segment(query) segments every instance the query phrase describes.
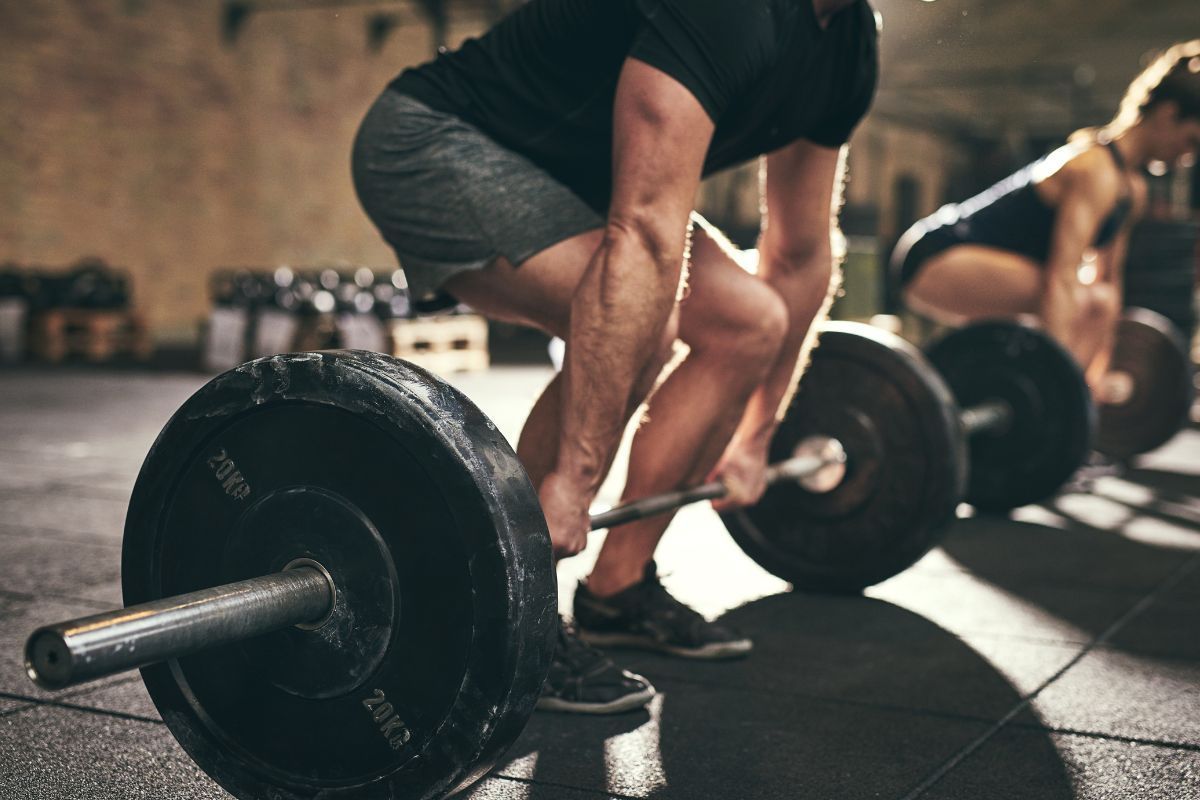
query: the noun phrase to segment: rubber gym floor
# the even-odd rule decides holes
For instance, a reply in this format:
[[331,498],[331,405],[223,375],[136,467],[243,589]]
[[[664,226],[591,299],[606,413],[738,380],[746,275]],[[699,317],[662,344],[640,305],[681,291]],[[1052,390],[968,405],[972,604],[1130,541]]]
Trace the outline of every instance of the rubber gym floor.
[[[708,507],[683,511],[663,543],[659,561],[667,586],[686,602],[755,636],[753,657],[733,664],[693,663],[636,654],[616,654],[624,663],[650,677],[662,693],[647,711],[607,719],[538,714],[494,774],[465,794],[473,800],[590,800],[598,798],[924,798],[1127,798],[1175,800],[1200,797],[1200,431],[1191,429],[1123,475],[1100,478],[1088,493],[1067,494],[1007,518],[963,518],[943,545],[903,574],[854,598],[796,595],[741,554]],[[135,674],[124,674],[57,695],[41,692],[25,678],[21,664],[23,639],[38,624],[119,606],[120,535],[128,496],[145,451],[174,408],[204,380],[199,375],[7,370],[0,377],[0,798],[215,798],[227,796],[186,757],[161,722]],[[513,439],[548,370],[509,366],[454,379]],[[588,564],[586,555],[565,564],[560,575],[564,606]],[[610,482],[602,499],[613,501],[617,486]]]

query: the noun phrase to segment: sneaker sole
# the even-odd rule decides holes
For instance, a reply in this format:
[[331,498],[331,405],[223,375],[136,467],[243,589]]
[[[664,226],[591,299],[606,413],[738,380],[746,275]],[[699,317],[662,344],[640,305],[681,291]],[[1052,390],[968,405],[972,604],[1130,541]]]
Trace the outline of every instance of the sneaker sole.
[[579,630],[578,634],[585,642],[603,648],[639,649],[699,660],[726,660],[746,657],[753,650],[753,641],[746,639],[705,645],[698,648],[688,648],[667,644],[632,634],[595,632]]
[[589,703],[564,700],[560,698],[545,696],[540,697],[536,706],[537,710],[544,711],[598,715],[606,715],[622,713],[641,709],[653,699],[656,693],[652,686],[642,691],[621,697],[607,703]]

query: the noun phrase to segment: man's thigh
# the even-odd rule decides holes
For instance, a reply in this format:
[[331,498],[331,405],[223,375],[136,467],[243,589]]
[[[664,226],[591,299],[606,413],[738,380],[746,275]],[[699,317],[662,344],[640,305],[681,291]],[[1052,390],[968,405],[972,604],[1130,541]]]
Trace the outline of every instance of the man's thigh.
[[[490,288],[503,288],[499,278],[527,283],[524,267],[548,260],[569,269],[578,262],[585,266],[588,256],[580,257],[569,241],[602,228],[605,221],[578,196],[538,166],[457,117],[433,109],[389,90],[384,92],[364,119],[354,146],[353,169],[356,190],[366,212],[395,251],[417,301],[436,297],[456,274],[486,270],[490,265],[521,264],[521,270],[495,269]],[[470,300],[483,307],[489,298],[475,291]],[[464,296],[474,282],[465,280]]]
[[698,222],[693,226],[690,263],[680,318],[680,338],[689,345],[726,341],[742,332],[755,328],[760,324],[765,310],[773,311],[779,304],[779,298],[773,289],[746,268],[746,252],[738,251],[717,229],[706,223]]
[[[446,289],[457,298],[494,319],[540,328],[565,340],[569,331],[571,301],[576,289],[599,246],[604,231],[597,229],[569,238],[532,256],[517,268],[501,257],[482,270],[460,273],[446,283]],[[755,326],[760,320],[764,305],[778,302],[772,289],[742,266],[746,255],[738,250],[717,230],[697,216],[692,227],[690,256],[680,313],[679,337],[689,344],[724,337]]]
[[571,303],[577,287],[600,244],[603,230],[596,229],[568,238],[535,254],[517,267],[501,256],[482,269],[460,272],[445,283],[445,290],[480,313],[493,319],[538,328],[561,338],[566,338],[569,330]]

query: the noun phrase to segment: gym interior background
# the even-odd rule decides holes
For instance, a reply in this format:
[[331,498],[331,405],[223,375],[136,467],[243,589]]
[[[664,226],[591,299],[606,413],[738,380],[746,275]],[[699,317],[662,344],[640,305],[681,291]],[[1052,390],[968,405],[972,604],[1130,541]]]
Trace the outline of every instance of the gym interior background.
[[[221,797],[220,790],[185,760],[136,684],[116,682],[64,699],[36,690],[21,674],[21,642],[35,623],[118,604],[120,514],[145,449],[175,407],[231,355],[211,340],[221,307],[246,315],[250,329],[236,329],[240,356],[255,356],[254,315],[282,311],[299,321],[291,342],[333,347],[353,330],[331,320],[354,305],[351,293],[327,309],[311,304],[323,270],[337,270],[331,294],[364,266],[376,274],[358,289],[393,283],[395,260],[361,210],[349,179],[349,146],[365,109],[397,71],[477,33],[518,3],[514,0],[35,0],[0,3],[0,362],[0,589],[0,786],[5,797]],[[753,660],[728,672],[640,658],[668,693],[646,721],[535,720],[514,752],[472,797],[1143,797],[1200,798],[1200,433],[1193,428],[1127,470],[1003,520],[968,518],[943,548],[863,598],[794,598],[732,547],[707,509],[685,511],[679,523],[703,529],[699,549],[676,532],[664,554],[687,597],[709,615],[725,614],[770,644]],[[842,226],[849,242],[845,289],[834,316],[863,321],[895,312],[883,267],[900,232],[945,202],[963,199],[1054,147],[1074,130],[1108,121],[1130,79],[1159,49],[1200,33],[1194,0],[873,0],[884,21],[881,82],[873,109],[853,138]],[[1196,326],[1200,168],[1164,165],[1150,176],[1151,201],[1128,258],[1128,300],[1169,316],[1200,355]],[[469,330],[445,341],[409,319],[387,320],[387,347],[408,358],[456,347],[484,357],[452,361],[453,380],[483,405],[512,440],[548,369],[543,339],[492,324],[489,344]],[[758,225],[757,171],[751,166],[706,181],[700,207],[740,245],[751,246]],[[247,297],[240,270],[270,285],[281,266],[312,279],[307,295],[282,309],[260,285]],[[67,280],[82,262],[99,261],[128,280],[111,304]],[[718,714],[720,733],[696,734]],[[567,590],[585,565],[559,576]],[[770,689],[791,697],[784,715]]]
[[[163,349],[196,348],[211,303],[210,278],[219,270],[232,268],[392,266],[395,258],[362,215],[348,177],[348,147],[365,107],[399,68],[431,58],[435,48],[478,32],[506,8],[504,2],[458,0],[381,4],[281,2],[179,3],[126,0],[120,2],[7,4],[3,10],[0,157],[0,259],[17,266],[63,269],[90,255],[127,271],[154,343]],[[845,316],[866,317],[887,309],[881,265],[900,231],[944,202],[961,199],[1043,153],[1074,130],[1108,120],[1128,82],[1150,53],[1182,35],[1191,5],[1181,1],[1041,4],[883,0],[882,78],[874,109],[854,138],[842,227],[853,242]],[[751,168],[712,179],[705,188],[702,207],[740,243],[751,243],[757,226],[757,177]],[[1179,222],[1194,219],[1198,193],[1192,168],[1155,177],[1151,217]]]

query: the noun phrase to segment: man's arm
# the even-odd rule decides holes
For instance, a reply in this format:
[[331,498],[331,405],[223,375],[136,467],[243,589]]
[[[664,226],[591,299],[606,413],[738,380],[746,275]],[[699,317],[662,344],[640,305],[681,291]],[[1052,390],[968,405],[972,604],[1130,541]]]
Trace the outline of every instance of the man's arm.
[[779,355],[766,378],[751,399],[731,443],[715,474],[742,491],[731,491],[730,502],[713,504],[719,508],[754,501],[764,488],[757,473],[765,466],[770,440],[794,392],[816,338],[814,321],[828,311],[841,280],[834,280],[835,252],[840,258],[841,238],[836,222],[845,165],[846,148],[836,149],[799,141],[766,157],[763,190],[765,205],[764,225],[759,241],[759,276],[783,298],[789,314],[789,328]]
[[542,486],[542,500],[558,554],[569,555],[581,550],[586,537],[587,509],[601,483],[622,435],[636,378],[656,351],[676,299],[683,263],[687,226],[714,125],[694,95],[673,78],[642,62],[630,58],[622,69],[615,100],[613,163],[614,188],[606,230],[573,298],[564,372],[563,414],[557,464]]

